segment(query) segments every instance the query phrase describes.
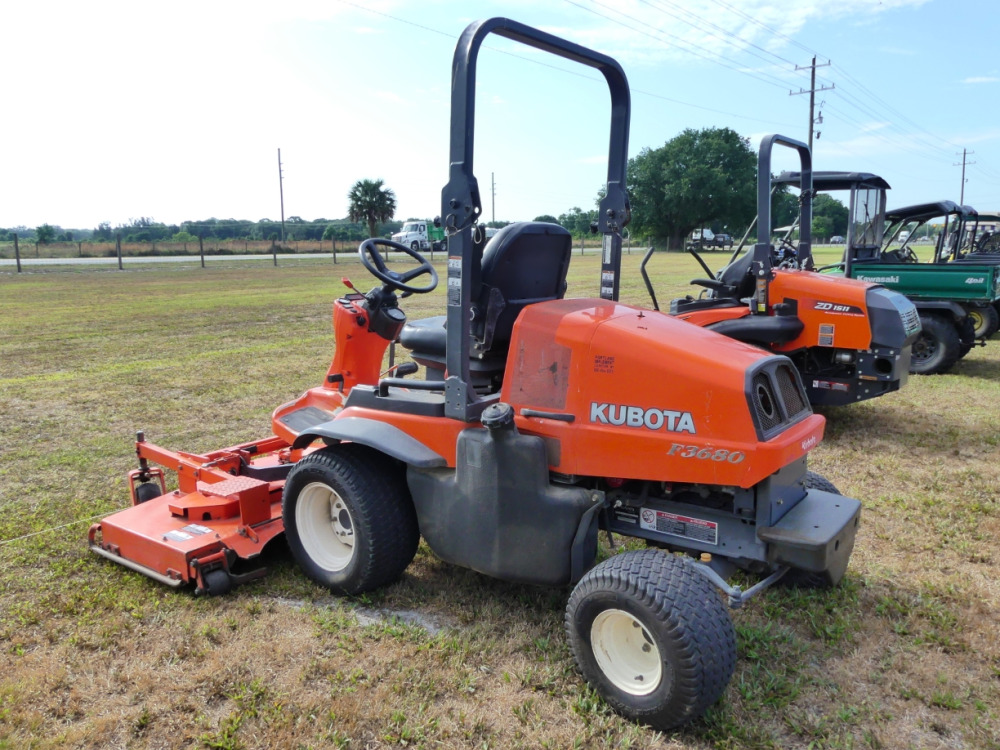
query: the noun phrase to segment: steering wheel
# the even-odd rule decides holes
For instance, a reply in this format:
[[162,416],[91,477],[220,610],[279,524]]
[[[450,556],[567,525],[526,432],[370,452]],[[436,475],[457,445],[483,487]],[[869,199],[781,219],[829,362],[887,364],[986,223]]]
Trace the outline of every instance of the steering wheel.
[[[364,267],[375,277],[394,290],[399,289],[406,295],[416,293],[428,293],[435,289],[438,283],[438,278],[435,268],[417,251],[405,245],[380,238],[372,238],[362,242],[359,248],[359,256]],[[387,267],[385,260],[378,249],[379,245],[407,254],[416,260],[421,265],[402,273],[393,271]],[[412,279],[428,273],[432,279],[424,286],[415,286],[409,283]]]

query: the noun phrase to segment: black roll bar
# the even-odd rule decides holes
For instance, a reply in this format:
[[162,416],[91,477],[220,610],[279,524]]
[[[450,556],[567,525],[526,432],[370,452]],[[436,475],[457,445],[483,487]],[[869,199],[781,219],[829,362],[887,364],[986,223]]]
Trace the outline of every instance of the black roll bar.
[[811,235],[813,186],[811,153],[807,144],[779,134],[764,136],[761,142],[758,155],[757,203],[758,235],[751,267],[757,286],[752,305],[752,313],[766,315],[768,307],[768,288],[772,270],[770,237],[772,229],[771,206],[772,182],[771,174],[772,152],[774,145],[782,145],[797,150],[800,161],[800,236],[796,257],[799,267],[805,267],[811,259]]
[[461,35],[453,57],[449,181],[442,191],[442,218],[448,237],[447,310],[447,369],[445,415],[463,421],[475,420],[495,398],[480,397],[471,387],[470,376],[472,289],[480,277],[483,242],[473,242],[472,227],[482,212],[478,183],[473,171],[476,73],[478,55],[484,39],[492,33],[596,69],[604,75],[611,97],[611,122],[606,193],[600,204],[597,230],[603,235],[600,292],[602,298],[616,300],[618,296],[622,241],[620,233],[629,220],[630,212],[625,186],[630,115],[630,94],[625,73],[615,59],[506,18],[493,18],[470,24]]

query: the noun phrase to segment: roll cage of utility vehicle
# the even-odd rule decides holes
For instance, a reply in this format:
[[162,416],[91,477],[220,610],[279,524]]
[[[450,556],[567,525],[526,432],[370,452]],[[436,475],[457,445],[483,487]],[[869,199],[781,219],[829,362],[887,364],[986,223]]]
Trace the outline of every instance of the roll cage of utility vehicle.
[[[661,314],[618,303],[622,229],[630,218],[625,189],[630,99],[625,73],[613,59],[525,25],[498,17],[470,25],[460,37],[453,63],[450,178],[442,193],[442,218],[448,232],[447,315],[408,323],[396,293],[428,293],[437,283],[435,270],[416,250],[372,239],[358,249],[367,268],[382,284],[365,295],[353,290],[333,303],[335,355],[322,384],[274,410],[271,437],[203,456],[166,451],[139,440],[140,468],[130,476],[135,506],[108,517],[90,530],[93,551],[175,586],[190,582],[207,593],[220,593],[280,530],[304,574],[337,594],[354,595],[395,581],[411,562],[421,536],[440,559],[505,580],[552,585],[575,584],[565,615],[567,635],[581,672],[612,707],[632,718],[665,730],[696,718],[721,696],[735,668],[735,633],[720,590],[734,607],[783,577],[834,585],[844,575],[855,539],[861,505],[806,469],[807,454],[821,439],[825,420],[811,411],[797,372],[788,360]],[[565,299],[572,238],[558,225],[532,222],[505,227],[487,243],[474,229],[482,208],[473,163],[476,63],[481,44],[492,33],[600,71],[609,86],[611,116],[607,184],[597,224],[603,239],[599,299]],[[600,529],[646,540],[651,548],[614,555],[597,565]],[[397,339],[426,370],[419,380],[412,362],[383,374],[384,353]],[[390,268],[381,246],[410,254],[419,264],[403,271]],[[177,471],[178,491],[168,493],[151,460]],[[739,568],[761,579],[747,591],[726,581]]]

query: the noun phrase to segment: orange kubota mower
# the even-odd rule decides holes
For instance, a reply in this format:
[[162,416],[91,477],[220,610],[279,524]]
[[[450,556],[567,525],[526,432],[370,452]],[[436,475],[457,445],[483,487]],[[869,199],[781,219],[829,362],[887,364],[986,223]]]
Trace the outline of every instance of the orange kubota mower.
[[[446,316],[408,322],[396,295],[429,292],[437,284],[436,270],[413,249],[378,238],[361,243],[360,258],[381,284],[365,295],[352,290],[332,305],[336,351],[323,383],[274,411],[272,437],[201,456],[163,450],[139,439],[140,468],[130,475],[135,505],[96,524],[90,534],[93,551],[172,585],[193,584],[200,590],[218,594],[234,583],[233,573],[282,531],[304,574],[337,594],[354,595],[397,580],[413,558],[420,537],[445,561],[509,581],[558,586],[575,584],[564,616],[569,640],[582,674],[617,711],[658,728],[669,728],[699,717],[723,693],[736,665],[736,635],[724,600],[734,607],[787,574],[834,584],[844,575],[853,546],[861,505],[806,469],[807,454],[822,438],[825,419],[813,413],[792,362],[680,320],[617,302],[623,228],[630,217],[625,190],[630,101],[626,77],[614,59],[504,18],[472,24],[460,37],[453,66],[450,180],[442,194],[444,223],[449,233]],[[507,226],[486,244],[475,227],[482,207],[472,167],[476,62],[480,46],[493,33],[600,70],[610,88],[611,118],[607,189],[599,211],[603,251],[600,298],[565,299],[572,238],[558,225],[531,222]],[[647,540],[649,549],[619,553],[595,566],[601,529]],[[419,380],[412,365],[380,377],[385,349],[398,340],[426,370]],[[420,264],[401,271],[390,268],[381,247],[409,254]],[[178,489],[169,493],[151,460],[178,473]],[[760,579],[747,591],[726,581],[739,568]]]
[[[919,317],[913,304],[905,296],[875,284],[814,273],[811,250],[812,186],[811,156],[807,145],[781,135],[770,135],[761,140],[758,161],[758,243],[740,256],[742,245],[732,254],[729,264],[715,276],[695,250],[690,251],[711,278],[691,281],[708,289],[707,296],[672,300],[670,314],[731,337],[788,356],[800,372],[812,405],[842,406],[896,391],[907,381],[912,345],[920,331]],[[775,143],[798,151],[801,163],[799,239],[796,247],[785,239],[776,250],[770,243],[771,211],[771,155]],[[658,309],[646,266],[653,249],[642,263],[643,279]]]

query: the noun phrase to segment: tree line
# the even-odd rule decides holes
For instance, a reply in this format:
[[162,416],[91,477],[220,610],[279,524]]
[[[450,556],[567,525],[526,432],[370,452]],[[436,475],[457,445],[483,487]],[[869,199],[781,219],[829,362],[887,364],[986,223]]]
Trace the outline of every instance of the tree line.
[[[657,149],[646,148],[629,161],[627,178],[632,214],[629,230],[633,237],[666,244],[671,249],[683,249],[685,236],[702,227],[740,237],[756,216],[756,155],[748,140],[729,128],[708,128],[700,130],[687,129]],[[191,242],[199,239],[218,240],[360,241],[370,236],[387,236],[401,228],[403,221],[394,219],[397,203],[394,192],[380,180],[363,179],[354,184],[348,194],[347,218],[306,220],[298,216],[287,217],[283,223],[267,218],[256,221],[212,218],[165,224],[144,216],[113,227],[106,221],[91,230],[69,230],[47,224],[34,228],[0,229],[0,241],[9,240],[15,232],[21,239],[42,244],[57,241],[112,241],[119,236],[126,242]],[[813,237],[822,238],[847,234],[848,209],[830,195],[817,195],[813,203]],[[597,219],[598,193],[593,210],[574,207],[558,216],[542,214],[534,219],[560,224],[576,236],[586,236]],[[775,191],[772,210],[776,227],[792,223],[798,215],[798,198],[783,185]],[[486,226],[502,226],[509,222],[497,221]]]
[[[123,241],[132,243],[151,242],[197,242],[199,238],[212,241],[239,240],[265,240],[280,241],[282,237],[281,221],[266,219],[256,221],[214,218],[185,221],[175,224],[160,223],[147,216],[113,226],[108,222],[103,222],[93,229],[64,229],[57,225],[44,224],[33,228],[22,226],[0,230],[0,241],[10,241],[15,233],[23,241],[44,244],[55,242],[113,242],[119,235]],[[284,236],[285,241],[327,240],[359,241],[368,237],[366,224],[345,219],[333,220],[322,218],[310,221],[294,216],[285,219]],[[403,222],[390,220],[379,225],[378,231],[383,234],[399,230]]]

